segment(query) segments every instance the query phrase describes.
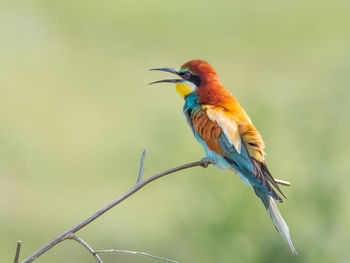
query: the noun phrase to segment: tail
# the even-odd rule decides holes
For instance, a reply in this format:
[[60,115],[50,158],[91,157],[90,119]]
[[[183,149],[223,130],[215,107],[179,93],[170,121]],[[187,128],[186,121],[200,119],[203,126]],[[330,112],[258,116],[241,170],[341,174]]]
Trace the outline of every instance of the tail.
[[282,236],[284,240],[285,240],[289,247],[292,252],[293,253],[297,255],[297,252],[294,247],[291,238],[290,239],[289,229],[278,209],[275,202],[272,197],[266,194],[263,190],[253,186],[254,190],[256,194],[262,201],[272,220],[277,230]]

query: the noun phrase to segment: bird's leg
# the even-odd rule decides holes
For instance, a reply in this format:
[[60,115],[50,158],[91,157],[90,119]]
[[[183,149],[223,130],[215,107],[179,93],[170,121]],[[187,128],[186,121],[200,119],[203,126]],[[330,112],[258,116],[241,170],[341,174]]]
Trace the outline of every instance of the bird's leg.
[[207,158],[202,158],[200,161],[200,163],[201,167],[206,168],[210,165],[208,164],[212,164],[214,163],[211,159]]

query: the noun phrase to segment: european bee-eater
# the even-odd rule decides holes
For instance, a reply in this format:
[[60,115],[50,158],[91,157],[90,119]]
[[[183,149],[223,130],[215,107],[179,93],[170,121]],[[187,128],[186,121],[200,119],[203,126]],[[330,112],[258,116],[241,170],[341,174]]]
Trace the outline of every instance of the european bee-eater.
[[207,62],[200,60],[193,60],[182,65],[179,69],[167,68],[157,68],[152,70],[164,71],[172,73],[180,77],[177,79],[169,79],[152,82],[150,84],[167,82],[176,84],[176,91],[185,101],[183,111],[196,139],[203,146],[206,157],[212,161],[217,168],[226,170],[227,169],[235,171],[245,183],[253,189],[256,195],[260,198],[269,214],[276,228],[288,245],[293,253],[297,253],[290,238],[289,229],[286,223],[280,213],[274,201],[283,202],[279,194],[285,197],[269,171],[265,162],[265,154],[264,150],[265,146],[261,136],[244,110],[227,89],[222,85],[216,72]]

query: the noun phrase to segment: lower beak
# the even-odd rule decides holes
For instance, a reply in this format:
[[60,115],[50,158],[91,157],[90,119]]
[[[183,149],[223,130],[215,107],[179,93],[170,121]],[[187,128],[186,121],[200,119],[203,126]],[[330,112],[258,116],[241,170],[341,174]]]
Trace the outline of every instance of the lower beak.
[[183,83],[185,81],[182,79],[167,79],[163,80],[156,81],[149,83],[149,85],[159,83],[177,83],[175,84],[179,83]]
[[[166,79],[164,80],[155,81],[150,83],[149,84],[149,85],[159,83],[181,83],[185,81],[182,79]],[[152,71],[163,71],[171,73],[178,75],[178,74],[177,70],[176,70],[172,68],[157,68],[153,69],[149,69]]]

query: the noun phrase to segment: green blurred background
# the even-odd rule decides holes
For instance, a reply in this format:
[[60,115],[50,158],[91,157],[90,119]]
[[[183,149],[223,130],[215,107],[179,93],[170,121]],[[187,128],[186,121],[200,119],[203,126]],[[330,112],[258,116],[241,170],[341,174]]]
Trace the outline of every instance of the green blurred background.
[[[236,175],[211,168],[195,168],[167,177],[151,184],[78,233],[95,248],[112,248],[142,251],[185,262],[350,262],[349,154],[350,52],[350,1],[279,1],[275,0],[259,1],[90,1],[25,1],[1,0],[0,6],[0,262],[9,262],[13,260],[17,240],[23,240],[22,260],[58,234],[79,222],[130,188],[135,183],[142,149],[147,148],[145,176],[203,157],[202,149],[193,137],[181,112],[183,103],[171,85],[147,86],[149,82],[167,77],[166,73],[146,71],[153,67],[178,67],[189,60],[198,58],[210,61],[221,77],[221,81],[240,101],[263,136],[267,145],[267,161],[274,177],[292,181],[292,188],[283,188],[288,198],[280,209],[290,227],[291,235],[299,255],[294,256],[276,231],[261,203]],[[36,262],[96,262],[84,249],[72,241],[66,241],[39,258]],[[157,262],[157,260],[131,255],[101,255],[106,262]]]

